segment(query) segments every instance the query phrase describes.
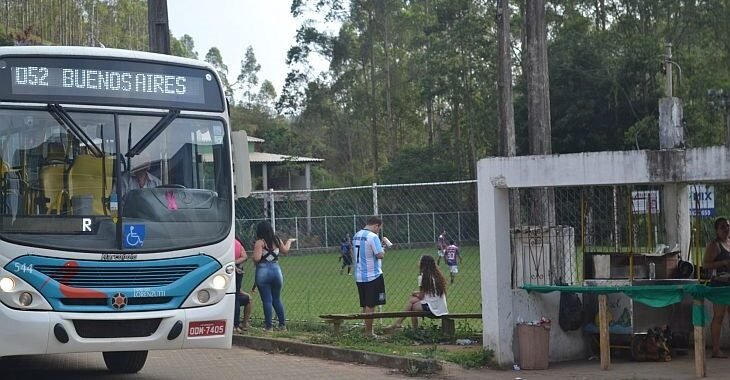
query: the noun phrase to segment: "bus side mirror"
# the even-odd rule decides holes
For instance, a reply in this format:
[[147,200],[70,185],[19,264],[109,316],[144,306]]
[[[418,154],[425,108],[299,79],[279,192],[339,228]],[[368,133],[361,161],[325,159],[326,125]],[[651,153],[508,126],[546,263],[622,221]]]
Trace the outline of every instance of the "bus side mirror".
[[233,166],[234,192],[235,198],[244,198],[249,196],[251,192],[251,173],[249,157],[248,144],[247,135],[245,131],[235,131],[231,133],[231,146],[233,158]]

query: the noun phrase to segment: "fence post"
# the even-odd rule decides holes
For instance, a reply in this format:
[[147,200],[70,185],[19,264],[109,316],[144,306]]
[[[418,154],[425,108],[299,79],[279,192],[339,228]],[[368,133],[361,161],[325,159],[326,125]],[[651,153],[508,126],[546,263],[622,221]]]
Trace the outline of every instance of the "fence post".
[[432,212],[432,238],[435,238],[437,235],[435,220],[435,212]]
[[324,223],[325,241],[325,248],[329,247],[328,246],[328,230],[327,217],[325,214],[324,219]]
[[457,241],[460,242],[461,242],[461,226],[460,211],[457,211],[457,220],[458,230]]
[[299,217],[295,216],[295,234],[296,242],[295,240],[296,245],[296,249],[299,249],[299,241],[298,224],[298,218]]
[[272,228],[275,232],[276,231],[275,212],[275,208],[274,189],[272,188],[269,190],[270,194],[270,215]]
[[354,235],[358,230],[357,231],[356,220],[356,216],[357,215],[353,214],[353,226],[352,233],[353,237]]
[[372,185],[373,193],[373,215],[379,215],[378,204],[378,202],[377,183],[374,182]]
[[407,219],[407,241],[410,246],[411,241],[410,230],[410,213],[408,213],[407,215],[406,213]]

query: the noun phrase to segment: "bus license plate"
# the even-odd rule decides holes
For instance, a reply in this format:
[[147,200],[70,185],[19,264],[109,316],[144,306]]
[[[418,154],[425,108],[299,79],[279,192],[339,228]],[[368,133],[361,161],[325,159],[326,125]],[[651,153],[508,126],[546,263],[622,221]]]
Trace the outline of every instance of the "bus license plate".
[[188,330],[188,337],[213,336],[220,335],[224,335],[226,326],[226,320],[216,320],[212,321],[194,321],[189,323]]

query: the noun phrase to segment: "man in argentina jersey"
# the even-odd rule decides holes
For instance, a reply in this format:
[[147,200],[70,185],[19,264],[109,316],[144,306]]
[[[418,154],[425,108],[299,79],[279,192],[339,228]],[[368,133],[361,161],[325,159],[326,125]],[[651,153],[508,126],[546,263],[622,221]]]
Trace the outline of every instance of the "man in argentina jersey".
[[[367,221],[367,225],[353,236],[352,246],[355,263],[354,277],[357,285],[362,313],[373,313],[376,306],[386,304],[385,289],[382,268],[382,260],[384,256],[384,251],[380,239],[378,235],[382,226],[382,219],[376,216],[370,216]],[[373,335],[373,319],[365,319],[364,321],[366,334]]]

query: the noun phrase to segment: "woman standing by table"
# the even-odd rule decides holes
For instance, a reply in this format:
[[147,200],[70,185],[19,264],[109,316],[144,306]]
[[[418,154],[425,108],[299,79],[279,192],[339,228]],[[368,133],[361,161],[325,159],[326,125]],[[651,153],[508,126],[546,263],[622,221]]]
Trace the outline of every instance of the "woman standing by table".
[[[703,268],[714,272],[711,278],[710,286],[730,286],[730,224],[726,218],[721,217],[716,219],[714,224],[715,232],[715,238],[707,246],[705,250]],[[720,336],[722,323],[725,315],[728,309],[728,305],[716,304],[713,303],[713,316],[711,324],[712,354],[712,358],[727,358],[728,356],[720,351]]]

